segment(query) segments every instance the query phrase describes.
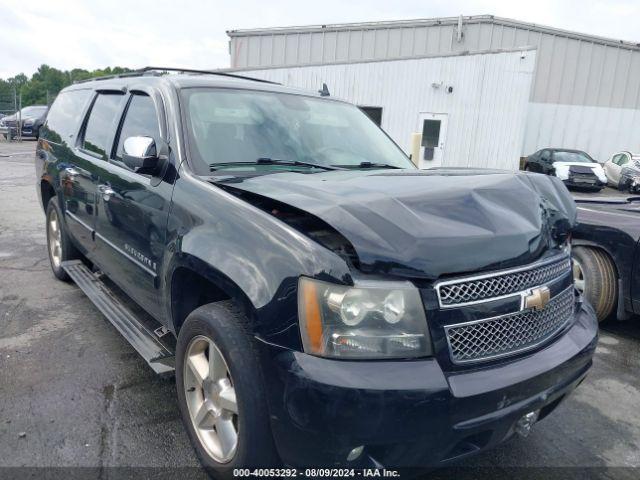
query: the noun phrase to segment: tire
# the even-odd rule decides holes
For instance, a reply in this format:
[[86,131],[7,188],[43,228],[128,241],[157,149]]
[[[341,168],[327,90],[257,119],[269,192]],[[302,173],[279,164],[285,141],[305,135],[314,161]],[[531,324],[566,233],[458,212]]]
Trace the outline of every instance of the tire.
[[47,249],[53,274],[60,280],[65,281],[70,281],[69,277],[61,265],[62,262],[81,258],[80,254],[74,246],[67,232],[63,217],[57,202],[57,197],[53,196],[48,203],[46,213],[46,223]]
[[[180,330],[176,351],[176,381],[179,407],[186,430],[200,460],[209,474],[215,478],[232,478],[233,468],[270,467],[280,464],[275,448],[270,427],[270,418],[266,400],[266,391],[253,339],[245,330],[246,318],[229,300],[202,306],[191,313]],[[211,405],[217,405],[218,411],[209,411],[201,424],[207,427],[214,423],[217,428],[212,435],[208,430],[196,429],[194,416],[207,402],[206,390]],[[235,449],[229,447],[234,440],[222,442],[218,431],[227,432],[226,438],[234,438],[229,426],[236,427]],[[233,408],[228,409],[229,388],[233,389],[237,413],[233,415]],[[227,374],[222,376],[220,368],[210,368],[209,362],[214,351],[214,365],[224,365]],[[198,378],[211,375],[211,371],[216,372],[213,382],[210,377],[199,383]],[[190,365],[202,367],[193,369]],[[220,440],[216,445],[215,437]],[[223,397],[228,400],[223,404]],[[196,371],[200,372],[196,378]]]
[[612,313],[617,303],[618,295],[618,288],[616,268],[611,258],[602,250],[589,247],[575,247],[573,251],[574,269],[574,280],[577,288],[582,291],[586,299],[593,307],[599,322],[608,318]]

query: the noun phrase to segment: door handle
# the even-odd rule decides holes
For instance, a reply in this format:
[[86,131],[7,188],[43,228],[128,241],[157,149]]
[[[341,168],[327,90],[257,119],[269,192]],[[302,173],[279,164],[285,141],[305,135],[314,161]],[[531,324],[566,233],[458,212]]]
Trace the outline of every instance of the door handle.
[[98,190],[102,195],[104,202],[108,202],[111,197],[115,194],[115,192],[110,186],[105,184],[102,184],[98,186]]

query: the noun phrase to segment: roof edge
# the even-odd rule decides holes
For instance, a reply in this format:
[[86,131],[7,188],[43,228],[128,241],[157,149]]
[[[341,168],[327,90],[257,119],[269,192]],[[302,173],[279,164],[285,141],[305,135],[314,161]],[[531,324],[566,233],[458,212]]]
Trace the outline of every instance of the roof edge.
[[[236,29],[225,31],[230,38],[240,37],[303,33],[312,33],[365,30],[407,28],[438,25],[456,25],[461,17],[438,17],[440,18],[365,22],[283,27],[248,29]],[[462,16],[463,23],[470,24],[478,24],[487,23],[521,28],[559,36],[608,45],[640,50],[640,42],[627,41],[578,32],[512,19],[490,15],[476,15],[474,16]]]

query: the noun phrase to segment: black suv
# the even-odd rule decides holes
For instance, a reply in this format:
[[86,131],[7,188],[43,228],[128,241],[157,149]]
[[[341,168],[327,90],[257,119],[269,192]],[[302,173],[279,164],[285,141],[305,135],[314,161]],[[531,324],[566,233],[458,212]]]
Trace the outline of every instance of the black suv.
[[535,174],[465,169],[418,171],[404,154],[359,108],[328,96],[221,73],[165,73],[150,68],[127,76],[92,80],[65,88],[52,106],[37,147],[37,182],[46,216],[48,246],[53,273],[61,280],[72,279],[159,374],[175,373],[179,405],[188,434],[203,464],[219,474],[232,467],[341,465],[350,467],[438,465],[491,447],[517,433],[527,434],[532,424],[548,415],[587,375],[598,338],[594,312],[575,291],[572,278],[569,239],[577,215],[574,202],[559,179]]
[[0,121],[0,128],[5,129],[13,137],[18,136],[18,124],[20,123],[22,127],[20,133],[22,137],[29,137],[38,138],[41,127],[46,117],[48,110],[47,106],[33,105],[35,106],[24,107],[20,111],[8,116],[3,117]]

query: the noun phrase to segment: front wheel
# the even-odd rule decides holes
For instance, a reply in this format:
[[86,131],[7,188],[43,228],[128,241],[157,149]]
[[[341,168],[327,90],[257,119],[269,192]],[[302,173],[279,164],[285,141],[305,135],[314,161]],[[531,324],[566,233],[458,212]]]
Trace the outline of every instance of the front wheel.
[[232,302],[218,302],[200,307],[190,314],[180,330],[176,352],[176,378],[179,408],[190,439],[202,464],[215,477],[232,477],[233,468],[266,467],[277,465],[278,458],[273,445],[264,382],[252,338],[245,332],[246,318],[235,307]]
[[617,302],[618,290],[616,270],[612,260],[606,253],[599,249],[588,247],[574,247],[573,252],[573,269],[574,283],[576,287],[593,307],[599,322],[603,321],[611,315]]

